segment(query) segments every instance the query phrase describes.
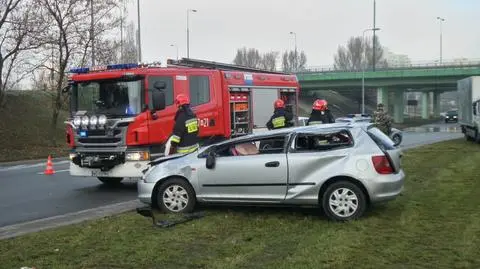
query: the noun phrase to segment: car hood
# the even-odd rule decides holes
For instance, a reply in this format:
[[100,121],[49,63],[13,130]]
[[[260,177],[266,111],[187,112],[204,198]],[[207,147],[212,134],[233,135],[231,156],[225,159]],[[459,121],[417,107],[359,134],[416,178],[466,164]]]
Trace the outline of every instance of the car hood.
[[158,159],[152,160],[149,164],[152,166],[154,166],[169,160],[177,159],[185,156],[189,154],[179,153],[175,153],[177,154],[174,154],[157,158]]

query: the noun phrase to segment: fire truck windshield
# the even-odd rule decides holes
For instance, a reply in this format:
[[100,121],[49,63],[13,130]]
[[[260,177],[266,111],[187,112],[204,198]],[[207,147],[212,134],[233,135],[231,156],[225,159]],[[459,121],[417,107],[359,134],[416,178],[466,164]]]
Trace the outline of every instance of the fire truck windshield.
[[139,114],[141,111],[141,104],[142,100],[141,96],[142,92],[142,81],[140,80],[129,81],[107,80],[100,81],[94,81],[80,82],[73,85],[72,99],[73,109],[75,111],[85,111],[94,114],[102,114],[113,117],[119,117]]

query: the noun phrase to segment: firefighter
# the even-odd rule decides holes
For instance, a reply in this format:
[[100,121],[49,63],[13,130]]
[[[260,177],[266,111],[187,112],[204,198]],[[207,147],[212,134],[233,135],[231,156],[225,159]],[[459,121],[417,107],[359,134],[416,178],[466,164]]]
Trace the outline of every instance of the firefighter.
[[313,104],[312,111],[310,116],[307,122],[307,125],[314,125],[319,124],[332,123],[336,122],[331,112],[328,108],[328,104],[326,100],[321,99],[317,99]]
[[183,94],[178,94],[175,100],[175,103],[178,107],[178,109],[174,119],[175,121],[173,132],[168,141],[166,146],[165,155],[176,153],[191,153],[199,148],[199,139],[198,135],[199,129],[198,121],[194,112],[190,107],[190,101],[188,97]]
[[387,135],[391,135],[391,131],[392,119],[384,109],[384,105],[380,102],[377,106],[377,109],[374,113],[373,118],[373,122],[377,127],[378,128]]
[[288,111],[285,110],[285,105],[283,100],[279,99],[277,99],[274,103],[274,113],[268,122],[267,122],[266,126],[269,130],[290,127],[291,125],[291,121],[293,118],[293,114]]

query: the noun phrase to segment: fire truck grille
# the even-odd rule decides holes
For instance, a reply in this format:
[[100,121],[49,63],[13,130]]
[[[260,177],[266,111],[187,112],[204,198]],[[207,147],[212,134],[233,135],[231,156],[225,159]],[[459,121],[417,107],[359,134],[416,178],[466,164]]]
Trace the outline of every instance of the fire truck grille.
[[82,147],[90,148],[103,147],[115,147],[120,146],[125,143],[122,140],[124,136],[124,132],[127,130],[128,124],[127,126],[123,126],[113,129],[104,130],[106,129],[91,129],[86,132],[86,136],[80,136],[81,130],[77,136],[78,145]]
[[81,143],[96,143],[100,144],[113,143],[117,143],[121,141],[121,138],[117,138],[113,137],[114,138],[80,138],[77,140]]

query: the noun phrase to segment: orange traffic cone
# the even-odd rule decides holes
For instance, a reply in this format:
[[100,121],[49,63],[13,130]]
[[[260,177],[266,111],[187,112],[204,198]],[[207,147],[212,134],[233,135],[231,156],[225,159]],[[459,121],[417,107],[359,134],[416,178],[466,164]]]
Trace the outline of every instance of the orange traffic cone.
[[55,170],[53,169],[53,165],[50,154],[48,157],[47,164],[46,168],[44,172],[45,175],[51,175],[55,173]]

